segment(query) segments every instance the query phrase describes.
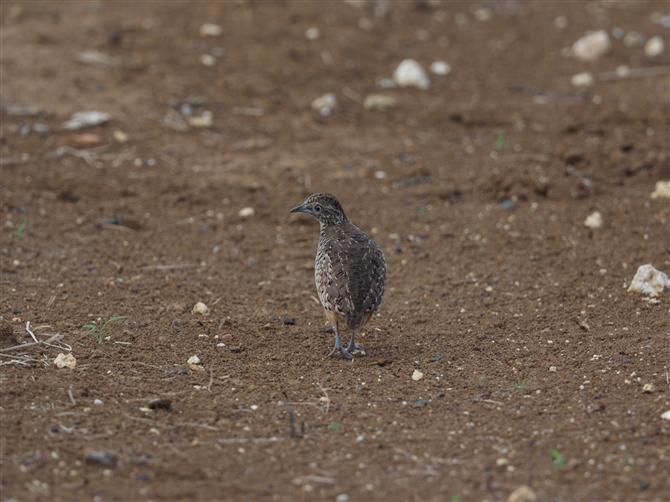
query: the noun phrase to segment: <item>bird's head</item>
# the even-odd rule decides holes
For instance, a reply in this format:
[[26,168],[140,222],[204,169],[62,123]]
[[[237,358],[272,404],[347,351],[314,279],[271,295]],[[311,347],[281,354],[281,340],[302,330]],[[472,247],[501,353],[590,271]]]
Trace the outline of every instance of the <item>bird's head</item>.
[[322,226],[332,225],[341,223],[348,220],[337,198],[330,194],[326,193],[319,193],[310,196],[303,204],[292,209],[290,212],[301,212],[309,214],[316,218]]

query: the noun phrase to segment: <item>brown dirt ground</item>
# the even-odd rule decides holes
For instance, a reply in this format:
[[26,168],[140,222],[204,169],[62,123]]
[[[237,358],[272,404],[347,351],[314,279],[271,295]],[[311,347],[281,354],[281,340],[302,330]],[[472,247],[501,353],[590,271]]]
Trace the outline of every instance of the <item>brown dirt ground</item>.
[[[569,76],[583,71],[610,72],[623,63],[635,69],[668,65],[668,51],[649,61],[640,47],[614,39],[611,52],[594,63],[580,63],[561,52],[589,29],[621,30],[669,37],[653,13],[667,14],[667,2],[403,3],[230,2],[225,3],[2,2],[2,284],[3,347],[29,342],[26,321],[40,338],[61,333],[62,341],[1,352],[1,500],[504,500],[527,484],[540,500],[668,500],[670,422],[660,417],[670,407],[668,293],[651,303],[625,290],[639,265],[648,263],[669,272],[668,201],[650,199],[656,181],[669,179],[668,75],[600,82],[587,89],[573,88]],[[377,239],[389,263],[389,288],[380,314],[360,333],[367,355],[350,362],[326,356],[333,342],[320,306],[314,303],[313,264],[318,228],[315,220],[287,212],[317,190],[337,194],[351,219]],[[449,61],[452,74],[432,77],[431,89],[378,89],[376,79],[389,76],[403,58]],[[102,147],[84,153],[60,124],[82,109],[110,112],[111,122],[84,130],[102,136]],[[358,98],[380,92],[398,100],[387,113],[364,110]],[[81,326],[120,314],[131,317],[111,324],[101,346]],[[212,127],[179,129],[185,103],[198,115],[213,112]],[[340,104],[325,118],[310,110],[311,100],[332,91]],[[75,56],[90,48],[110,55],[108,65],[83,65]],[[52,360],[70,346],[78,367],[58,370]],[[589,230],[582,222],[594,209],[603,213],[604,228]],[[222,25],[221,36],[203,38],[198,32],[205,21]],[[148,409],[153,398],[170,399],[171,409]],[[210,306],[209,316],[190,313],[198,300]],[[37,115],[16,111],[15,103],[37,107]],[[303,34],[315,25],[322,35],[311,42]],[[216,55],[212,68],[199,63],[203,53]],[[479,7],[489,7],[490,20],[475,19]],[[289,401],[295,423],[293,436],[287,408],[278,402]],[[201,359],[200,371],[186,362],[195,354]],[[561,14],[569,21],[561,30],[553,22]],[[255,208],[252,217],[238,215],[245,206]],[[35,123],[52,128],[38,135]]]

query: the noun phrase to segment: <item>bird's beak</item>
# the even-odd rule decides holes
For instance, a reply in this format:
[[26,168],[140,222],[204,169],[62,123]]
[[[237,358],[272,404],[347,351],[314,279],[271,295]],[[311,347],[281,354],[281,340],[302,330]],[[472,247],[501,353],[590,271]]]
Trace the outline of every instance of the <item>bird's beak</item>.
[[304,205],[300,205],[290,210],[291,213],[297,212],[301,212],[306,213],[311,215],[312,213],[313,212]]

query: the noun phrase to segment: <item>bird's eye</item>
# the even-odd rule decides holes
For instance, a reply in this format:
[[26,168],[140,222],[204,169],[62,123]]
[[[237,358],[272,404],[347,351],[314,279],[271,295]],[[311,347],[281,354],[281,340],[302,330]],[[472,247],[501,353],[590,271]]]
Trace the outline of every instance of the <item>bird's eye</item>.
[[314,206],[314,211],[317,212],[317,213],[322,211],[322,206],[318,204]]

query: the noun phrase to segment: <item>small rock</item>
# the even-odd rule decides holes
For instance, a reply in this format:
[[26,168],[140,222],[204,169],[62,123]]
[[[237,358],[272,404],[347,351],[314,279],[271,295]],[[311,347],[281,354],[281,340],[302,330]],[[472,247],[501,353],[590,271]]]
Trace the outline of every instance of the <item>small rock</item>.
[[159,409],[170,410],[172,401],[166,398],[156,398],[149,401],[148,406],[151,409]]
[[430,65],[429,70],[432,73],[436,75],[447,75],[451,72],[451,68],[449,64],[443,61],[435,61]]
[[286,317],[284,318],[283,319],[283,323],[286,325],[295,325],[295,318],[293,317]]
[[208,308],[205,304],[201,302],[197,302],[194,306],[192,310],[193,315],[194,314],[204,314],[208,312]]
[[206,37],[208,36],[212,37],[221,35],[223,31],[222,27],[220,25],[209,23],[204,23],[200,28],[199,32],[202,37]]
[[576,74],[571,77],[571,81],[572,85],[577,86],[590,86],[595,83],[595,79],[592,73],[587,71],[577,74]]
[[243,348],[240,346],[236,346],[238,347],[231,347],[230,351],[233,353],[237,354],[242,352]]
[[249,217],[254,215],[255,211],[253,207],[243,207],[238,213],[239,216],[244,218]]
[[115,464],[117,458],[117,454],[115,452],[107,450],[95,450],[91,448],[86,448],[80,452],[78,456],[79,459],[91,464],[111,465]]
[[625,78],[630,76],[631,72],[630,67],[626,65],[619,65],[615,70],[615,74],[620,78]]
[[328,116],[331,114],[332,110],[337,104],[337,99],[333,93],[328,93],[312,101],[311,106],[312,109],[318,112],[323,116]]
[[599,211],[595,211],[587,216],[584,221],[584,225],[589,228],[594,229],[602,228],[604,222],[601,214]]
[[75,130],[90,126],[93,126],[103,124],[109,121],[110,115],[106,113],[98,111],[88,111],[86,112],[78,112],[73,114],[70,120],[63,123],[62,127],[67,130]]
[[670,410],[669,410],[665,412],[661,415],[662,420],[663,419],[670,420]]
[[506,502],[536,502],[538,498],[536,492],[531,488],[525,485],[522,485],[511,493]]
[[363,104],[364,108],[368,110],[372,110],[384,112],[389,110],[396,104],[396,100],[392,97],[381,94],[372,94],[365,97]]
[[64,368],[68,368],[72,369],[76,368],[77,361],[71,353],[65,354],[59,353],[57,357],[55,358],[54,363],[56,367],[60,369]]
[[192,371],[198,372],[200,371],[204,371],[204,368],[198,364],[189,364],[189,369]]
[[630,31],[625,35],[623,39],[623,43],[627,46],[632,47],[642,47],[645,42],[644,36],[639,33],[634,31]]
[[98,406],[102,406],[103,405],[103,401],[99,399],[95,399],[94,401],[94,405]]
[[611,45],[608,33],[604,30],[600,30],[586,35],[575,42],[572,47],[571,52],[575,59],[585,62],[591,62],[597,60],[611,49]]
[[203,66],[211,67],[215,65],[216,63],[216,59],[213,55],[209,54],[202,54],[200,57],[200,61]]
[[188,124],[193,127],[198,128],[205,128],[213,126],[213,112],[206,111],[200,116],[193,116],[188,119]]
[[643,385],[643,390],[642,388],[643,393],[652,393],[654,390],[654,385],[651,383],[647,383]]
[[320,30],[315,27],[313,27],[308,29],[305,33],[305,37],[309,40],[315,40],[319,38],[320,34]]
[[201,359],[196,355],[192,355],[187,361],[187,362],[190,366],[192,364],[196,365],[201,364]]
[[421,65],[413,59],[404,59],[399,65],[393,73],[393,79],[398,86],[402,87],[413,86],[423,90],[429,89],[431,83],[427,74]]
[[660,199],[658,198],[670,199],[670,181],[657,181],[655,185],[655,189],[651,196],[652,199]]
[[493,15],[491,9],[485,8],[481,7],[483,8],[478,8],[474,13],[474,15],[475,19],[481,22],[483,22],[487,21],[491,19]]
[[650,39],[646,42],[644,47],[644,51],[647,57],[652,58],[658,56],[664,52],[664,42],[663,38],[659,36],[655,36]]
[[647,295],[653,297],[657,296],[667,288],[670,288],[670,280],[666,274],[657,270],[650,264],[646,264],[639,267],[628,289],[628,292],[633,292]]
[[44,137],[52,133],[53,131],[51,127],[45,124],[38,123],[34,123],[32,127],[33,131],[40,136]]
[[421,372],[415,369],[412,375],[412,379],[415,381],[418,381],[422,379],[424,376],[425,375]]
[[550,366],[549,369],[550,372],[557,372],[557,367],[555,366]]
[[87,50],[77,55],[76,60],[83,64],[96,66],[100,66],[113,67],[117,65],[117,60],[111,56],[102,52],[95,50]]
[[496,461],[496,466],[501,467],[509,465],[509,461],[507,458],[501,457],[503,458],[498,458]]
[[113,134],[114,139],[118,142],[118,143],[123,144],[127,142],[129,138],[128,134],[122,131],[118,130],[115,130]]
[[83,133],[81,134],[77,134],[72,136],[72,144],[77,148],[90,148],[98,146],[102,143],[102,138],[100,135],[91,133]]

